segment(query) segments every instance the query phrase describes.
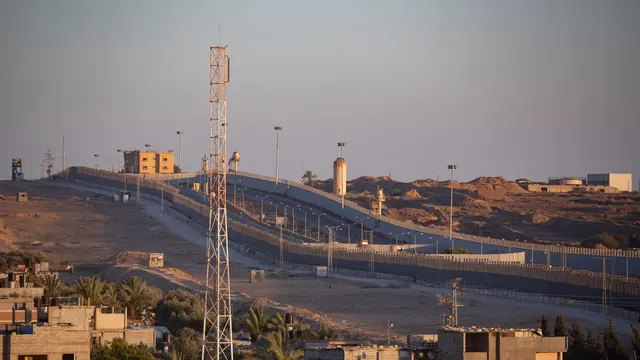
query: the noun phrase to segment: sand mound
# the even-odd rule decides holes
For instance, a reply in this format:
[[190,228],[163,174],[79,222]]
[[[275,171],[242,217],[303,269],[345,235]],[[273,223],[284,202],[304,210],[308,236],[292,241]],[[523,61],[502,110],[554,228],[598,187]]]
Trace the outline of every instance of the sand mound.
[[531,215],[531,223],[534,224],[543,224],[548,222],[549,221],[549,217],[541,213],[537,212]]
[[418,199],[422,197],[418,191],[414,189],[410,189],[410,190],[404,193],[403,197],[407,199]]
[[82,199],[80,197],[76,196],[72,196],[67,200],[70,201],[81,201]]
[[2,194],[0,194],[0,200],[8,200],[10,199],[6,196]]
[[468,183],[475,185],[503,185],[509,183],[509,181],[505,178],[501,176],[497,176],[499,177],[479,177],[475,179]]

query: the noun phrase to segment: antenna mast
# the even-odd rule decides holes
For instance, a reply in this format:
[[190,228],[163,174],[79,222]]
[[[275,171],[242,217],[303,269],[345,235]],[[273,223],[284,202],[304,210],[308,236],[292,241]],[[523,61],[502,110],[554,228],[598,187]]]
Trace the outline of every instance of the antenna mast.
[[210,133],[208,177],[208,189],[210,210],[209,215],[209,224],[207,233],[205,299],[205,311],[203,325],[203,337],[202,360],[207,359],[233,359],[231,295],[229,263],[226,194],[227,171],[226,164],[226,89],[229,78],[229,58],[227,54],[227,46],[220,46],[210,47]]

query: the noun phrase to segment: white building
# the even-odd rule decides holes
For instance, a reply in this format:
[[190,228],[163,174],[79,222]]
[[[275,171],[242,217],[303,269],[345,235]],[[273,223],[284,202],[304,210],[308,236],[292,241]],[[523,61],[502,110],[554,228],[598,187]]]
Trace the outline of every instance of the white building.
[[624,174],[620,173],[616,174],[612,173],[606,173],[602,174],[587,174],[587,185],[606,186],[616,187],[619,191],[632,191],[632,174]]

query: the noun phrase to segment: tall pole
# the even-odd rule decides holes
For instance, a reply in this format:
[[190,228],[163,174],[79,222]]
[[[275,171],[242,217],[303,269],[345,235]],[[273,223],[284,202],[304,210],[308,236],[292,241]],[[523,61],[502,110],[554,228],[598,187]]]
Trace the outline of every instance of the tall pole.
[[304,219],[305,233],[305,237],[307,237],[307,212],[305,209],[304,215],[305,213]]
[[276,142],[276,160],[275,164],[276,170],[276,185],[278,185],[279,181],[279,171],[278,167],[279,153],[279,134],[282,129],[282,126],[275,126],[274,129],[276,132],[277,141]]
[[206,246],[206,270],[204,302],[204,315],[202,337],[202,350],[201,359],[233,360],[233,346],[230,273],[227,216],[227,192],[226,139],[227,135],[226,102],[226,92],[229,79],[229,59],[226,46],[210,47],[209,83],[210,81],[209,152],[208,184],[209,192],[209,217]]
[[183,130],[179,130],[175,133],[177,133],[179,142],[178,150],[179,164],[180,172],[182,172],[183,171],[181,161],[181,135],[183,134]]
[[320,242],[320,218],[321,214],[318,214],[317,221],[318,221],[317,228],[317,241]]
[[607,310],[606,289],[606,259],[604,256],[602,259],[603,263],[602,278],[602,309],[605,320],[606,322],[607,314]]
[[63,135],[62,144],[62,171],[65,171],[66,167],[65,166],[65,138]]
[[452,254],[455,248],[454,245],[454,241],[452,235],[453,213],[453,197],[454,189],[453,178],[454,170],[457,169],[457,165],[453,164],[454,165],[448,165],[448,169],[451,170],[451,192],[450,213],[450,223],[449,236],[451,244],[452,252]]

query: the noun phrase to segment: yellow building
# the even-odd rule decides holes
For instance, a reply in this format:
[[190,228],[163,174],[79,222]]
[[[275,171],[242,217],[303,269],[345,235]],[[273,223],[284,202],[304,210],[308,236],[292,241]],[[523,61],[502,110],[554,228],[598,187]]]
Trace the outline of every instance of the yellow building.
[[132,151],[124,151],[124,169],[125,173],[146,174],[157,174],[155,173],[169,174],[174,172],[174,155],[173,151],[165,152],[144,151],[138,150]]
[[168,152],[159,152],[155,153],[155,165],[157,173],[166,174],[174,173],[174,154],[171,150]]

